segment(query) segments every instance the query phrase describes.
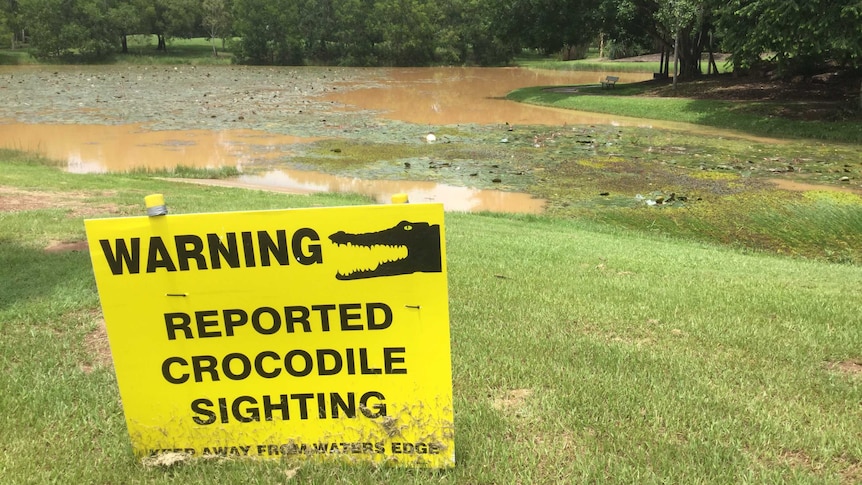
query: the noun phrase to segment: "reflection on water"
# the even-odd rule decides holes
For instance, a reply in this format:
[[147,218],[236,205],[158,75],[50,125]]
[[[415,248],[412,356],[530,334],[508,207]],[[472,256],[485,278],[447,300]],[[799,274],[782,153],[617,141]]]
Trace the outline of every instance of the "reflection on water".
[[532,197],[528,194],[459,187],[429,182],[385,180],[366,180],[348,177],[336,176],[318,172],[294,170],[274,170],[261,175],[244,175],[232,180],[178,180],[220,186],[264,189],[294,193],[330,192],[357,193],[369,196],[379,203],[388,203],[392,195],[398,193],[407,193],[410,202],[417,203],[435,202],[442,203],[446,211],[482,211],[520,213],[541,213],[544,207],[544,201]]
[[285,155],[284,150],[297,143],[309,143],[315,140],[248,130],[209,131],[205,130],[150,131],[139,125],[45,125],[13,123],[0,125],[0,147],[36,153],[51,159],[67,161],[67,171],[74,173],[91,173],[118,172],[141,168],[158,169],[173,168],[179,165],[205,168],[234,167],[239,168],[255,159],[262,159]]

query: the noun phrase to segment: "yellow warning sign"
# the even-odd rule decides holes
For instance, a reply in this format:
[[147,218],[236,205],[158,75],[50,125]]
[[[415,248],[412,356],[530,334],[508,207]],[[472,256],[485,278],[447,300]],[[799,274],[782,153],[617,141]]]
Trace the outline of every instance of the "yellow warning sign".
[[87,220],[85,226],[129,432],[135,453],[141,456],[181,450],[194,455],[331,457],[443,467],[455,465],[447,281],[442,204],[392,205],[180,215]]

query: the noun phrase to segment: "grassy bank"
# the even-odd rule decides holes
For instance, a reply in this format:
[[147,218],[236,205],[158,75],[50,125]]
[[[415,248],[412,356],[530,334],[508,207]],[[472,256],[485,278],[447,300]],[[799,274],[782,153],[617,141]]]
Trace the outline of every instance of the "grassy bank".
[[73,243],[84,239],[83,218],[141,215],[143,195],[164,192],[173,213],[357,204],[365,199],[333,195],[299,196],[174,184],[137,175],[71,175],[22,156],[2,154],[0,178],[0,362],[5,370],[0,380],[0,463],[4,483],[627,483],[855,483],[862,480],[862,425],[857,410],[862,397],[862,321],[855,296],[862,285],[862,267],[740,253],[729,249],[612,229],[602,224],[549,218],[455,214],[447,216],[457,455],[457,468],[443,472],[277,461],[207,460],[164,467],[145,466],[132,457],[111,365],[99,326],[99,303],[86,250],[57,250],[56,242]]
[[[232,63],[233,56],[230,50],[230,41],[223,47],[221,39],[216,39],[216,52],[214,56],[212,43],[209,39],[203,38],[184,39],[180,38],[171,39],[167,46],[167,51],[156,51],[157,40],[155,35],[134,35],[128,37],[128,52],[114,54],[104,59],[99,60],[96,64],[137,65],[227,65]],[[25,46],[17,49],[0,49],[0,65],[55,64],[62,64],[70,61],[78,63],[83,61],[80,59],[38,59],[32,55],[29,48]]]
[[[688,98],[681,92],[677,98],[665,85],[658,85],[664,95],[656,95],[657,85],[651,82],[627,85],[619,85],[614,89],[603,89],[599,86],[579,86],[574,89],[565,90],[534,87],[517,90],[506,96],[509,100],[559,108],[612,114],[630,117],[688,123],[738,131],[760,136],[790,139],[804,138],[849,143],[862,143],[862,127],[858,114],[847,110],[841,118],[833,120],[815,119],[811,120],[787,118],[787,112],[798,113],[817,108],[813,103],[786,101],[743,102],[726,100]],[[683,88],[690,91],[699,87],[694,83]]]

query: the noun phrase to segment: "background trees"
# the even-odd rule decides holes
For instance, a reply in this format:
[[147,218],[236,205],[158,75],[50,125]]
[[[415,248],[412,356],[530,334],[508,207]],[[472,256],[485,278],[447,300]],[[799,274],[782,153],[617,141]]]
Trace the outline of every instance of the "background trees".
[[767,61],[774,61],[779,71],[786,73],[805,72],[810,71],[830,62],[838,66],[859,69],[862,65],[862,2],[842,0],[732,0],[719,10],[717,21],[719,30],[725,33],[724,44],[733,55],[735,64],[739,67],[745,68]]
[[547,53],[557,52],[564,48],[585,45],[593,41],[600,32],[599,16],[600,10],[600,0],[510,0],[500,3],[496,11],[496,27],[502,36],[514,42],[516,46],[535,48]]
[[24,35],[22,26],[22,22],[18,0],[0,0],[0,46],[8,45],[13,49],[17,48],[20,43],[24,42]]
[[827,65],[842,69],[862,70],[862,3],[856,0],[337,0],[0,0],[0,40],[13,47],[28,37],[34,54],[45,57],[76,55],[99,57],[127,51],[126,36],[134,34],[157,35],[157,49],[166,50],[172,37],[209,36],[215,53],[215,37],[239,37],[234,57],[238,62],[261,64],[419,65],[440,64],[504,64],[523,49],[534,49],[546,53],[563,52],[566,57],[582,56],[587,46],[602,43],[604,54],[612,57],[653,52],[670,53],[676,44],[681,78],[697,76],[704,71],[703,54],[716,50],[730,53],[737,71],[772,62],[780,74],[810,73]]

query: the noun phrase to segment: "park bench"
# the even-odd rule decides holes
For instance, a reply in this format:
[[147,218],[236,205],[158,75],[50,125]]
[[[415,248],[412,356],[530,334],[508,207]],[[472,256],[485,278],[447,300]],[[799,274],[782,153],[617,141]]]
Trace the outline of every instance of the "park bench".
[[620,79],[616,76],[608,76],[603,80],[601,82],[602,88],[611,88],[615,87],[616,82]]

